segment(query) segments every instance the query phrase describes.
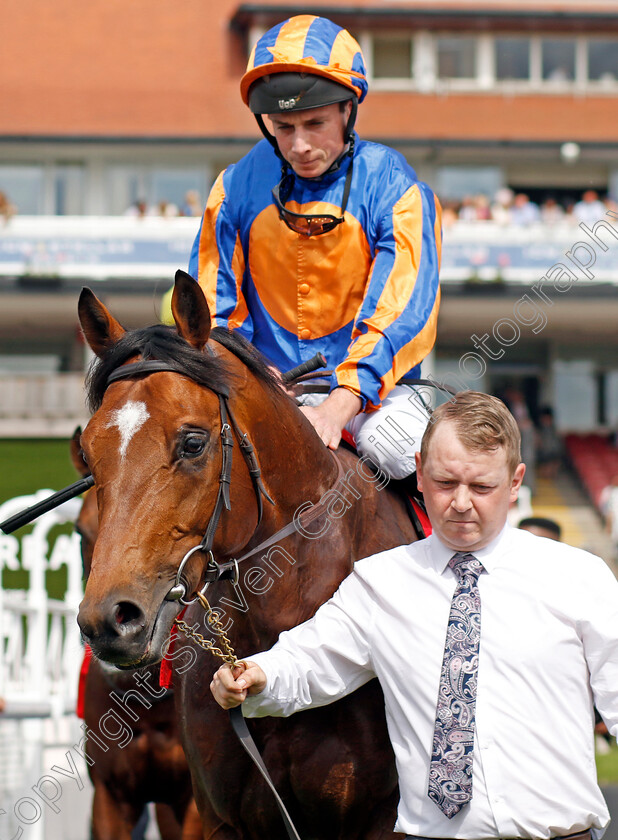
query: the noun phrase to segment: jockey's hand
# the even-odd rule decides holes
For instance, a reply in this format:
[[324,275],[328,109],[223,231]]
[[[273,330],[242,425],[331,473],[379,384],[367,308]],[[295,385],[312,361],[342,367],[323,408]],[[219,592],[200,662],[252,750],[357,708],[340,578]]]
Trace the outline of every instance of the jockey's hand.
[[266,686],[267,681],[264,672],[256,663],[249,661],[242,661],[232,670],[229,665],[223,665],[215,672],[210,687],[212,694],[219,705],[224,709],[231,709],[241,704],[247,696],[261,693]]
[[347,389],[340,387],[332,391],[323,403],[317,406],[301,406],[300,409],[311,423],[325,445],[331,449],[336,450],[340,442],[342,431],[348,422],[361,411],[362,405],[360,398]]

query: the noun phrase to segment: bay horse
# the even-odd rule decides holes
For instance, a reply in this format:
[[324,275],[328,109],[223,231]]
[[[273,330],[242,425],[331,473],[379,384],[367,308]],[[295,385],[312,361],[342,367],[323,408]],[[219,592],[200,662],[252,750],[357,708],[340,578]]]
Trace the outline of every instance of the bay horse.
[[[139,670],[137,682],[132,673],[113,669],[96,659],[86,656],[80,680],[79,712],[83,717],[86,727],[85,753],[88,771],[94,789],[91,825],[91,840],[131,840],[139,831],[140,821],[146,804],[153,801],[161,840],[202,840],[201,825],[193,799],[190,774],[177,731],[173,692],[159,689],[159,668],[155,665]],[[96,495],[93,489],[86,491],[74,528],[80,534],[84,576],[88,578],[98,531],[98,511]],[[117,741],[105,736],[100,727],[111,708],[126,725],[125,734]],[[82,478],[89,472],[81,454],[80,442],[81,430],[79,426],[72,437],[70,449],[72,463]],[[113,725],[113,735],[122,731]]]
[[[330,597],[358,558],[416,539],[404,502],[350,451],[331,452],[249,343],[233,332],[211,326],[210,312],[198,283],[177,271],[172,303],[175,327],[156,326],[127,332],[90,290],[83,289],[78,308],[82,331],[98,359],[89,375],[87,397],[93,414],[80,439],[84,456],[95,480],[99,517],[99,533],[77,622],[96,656],[124,669],[148,666],[164,657],[177,616],[186,604],[183,620],[206,638],[210,632],[205,615],[218,617],[240,659],[274,644],[280,632],[306,620]],[[396,771],[386,728],[383,698],[376,679],[330,706],[281,719],[268,717],[248,723],[277,788],[303,840],[392,840],[398,795]],[[171,656],[181,736],[191,773],[205,840],[278,840],[286,835],[270,791],[235,739],[228,718],[212,699],[208,684],[220,663],[210,651],[178,640]],[[204,583],[213,567],[235,575]],[[207,594],[209,614],[193,596]],[[232,458],[234,447],[248,456]]]

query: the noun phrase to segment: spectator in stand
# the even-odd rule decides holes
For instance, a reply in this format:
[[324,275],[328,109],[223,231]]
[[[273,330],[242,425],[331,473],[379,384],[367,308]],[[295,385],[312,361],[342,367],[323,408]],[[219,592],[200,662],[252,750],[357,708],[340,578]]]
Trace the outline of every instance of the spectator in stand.
[[553,225],[563,222],[565,217],[565,213],[563,208],[554,198],[550,197],[545,200],[541,205],[540,210],[540,218],[542,223],[546,225]]
[[479,194],[474,198],[474,202],[477,220],[484,221],[491,219],[491,211],[488,197],[483,194]]
[[188,190],[185,195],[179,211],[181,216],[201,217],[202,213],[202,204],[198,190]]
[[526,465],[526,479],[525,484],[533,495],[535,491],[536,466],[535,430],[524,395],[517,387],[510,386],[505,390],[503,399],[516,420],[521,436],[521,448],[522,460]]
[[15,205],[11,203],[7,195],[2,191],[0,191],[0,220],[7,224],[10,219],[17,211],[17,209]]
[[149,215],[149,211],[147,203],[144,199],[137,199],[128,207],[124,214],[124,215],[133,217],[137,218],[141,218],[145,217]]
[[606,207],[600,199],[597,192],[593,190],[588,190],[583,193],[582,199],[574,204],[573,213],[578,223],[584,223],[587,225],[592,225],[599,220],[603,218],[606,212]]
[[460,220],[468,222],[477,220],[477,213],[473,197],[468,195],[463,197],[458,215]]
[[511,224],[517,226],[528,226],[537,223],[540,219],[540,213],[539,208],[535,203],[530,201],[529,197],[525,193],[520,193],[515,196],[511,210],[510,219]]
[[546,406],[541,409],[539,416],[539,422],[537,433],[536,459],[539,474],[546,478],[551,479],[555,478],[562,463],[564,454],[561,439],[555,427],[553,412],[550,407]]
[[174,203],[170,202],[166,199],[161,199],[157,204],[157,211],[156,215],[167,218],[175,217],[179,215],[178,207]]
[[459,204],[455,201],[447,201],[443,203],[443,208],[442,221],[443,227],[449,227],[459,219]]
[[490,211],[491,219],[495,222],[502,225],[506,225],[510,224],[511,218],[511,210],[515,193],[507,187],[504,187],[497,191],[494,202],[491,206]]
[[562,530],[560,525],[553,519],[542,517],[530,516],[521,520],[518,525],[519,529],[528,531],[537,536],[557,541],[561,541]]

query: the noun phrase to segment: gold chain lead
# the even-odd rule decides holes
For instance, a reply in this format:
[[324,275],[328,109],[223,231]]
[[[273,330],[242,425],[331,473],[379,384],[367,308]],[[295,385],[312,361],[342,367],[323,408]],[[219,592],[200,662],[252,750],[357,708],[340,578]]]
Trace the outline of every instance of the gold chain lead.
[[185,634],[185,636],[203,649],[211,652],[220,658],[232,668],[238,665],[239,661],[236,656],[230,641],[220,620],[214,612],[205,596],[201,592],[197,592],[197,597],[201,605],[207,613],[207,621],[219,638],[221,647],[217,647],[213,642],[207,639],[201,634],[188,625],[186,621],[176,619],[175,623],[179,630]]

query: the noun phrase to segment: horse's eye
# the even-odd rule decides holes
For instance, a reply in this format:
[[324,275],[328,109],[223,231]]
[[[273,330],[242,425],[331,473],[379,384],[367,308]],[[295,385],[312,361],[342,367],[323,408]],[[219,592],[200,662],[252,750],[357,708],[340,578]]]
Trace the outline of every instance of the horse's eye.
[[194,432],[187,435],[180,441],[178,453],[180,458],[196,458],[204,453],[207,443],[207,435]]

